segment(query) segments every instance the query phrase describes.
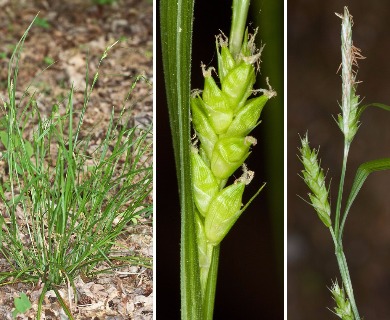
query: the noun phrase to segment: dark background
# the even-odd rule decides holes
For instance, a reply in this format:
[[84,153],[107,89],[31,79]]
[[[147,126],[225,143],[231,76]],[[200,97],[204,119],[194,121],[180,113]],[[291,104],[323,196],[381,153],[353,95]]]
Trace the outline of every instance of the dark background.
[[[249,168],[257,173],[255,178],[245,191],[244,200],[245,203],[263,182],[268,182],[266,187],[234,226],[222,243],[221,250],[215,310],[215,319],[283,319],[283,1],[252,1],[250,20],[254,26],[260,24],[258,39],[266,43],[260,78],[270,77],[271,84],[278,93],[278,97],[268,102],[261,116],[262,124],[250,134],[258,138],[258,142],[247,162]],[[179,269],[180,213],[176,177],[169,125],[162,68],[159,34],[159,21],[157,21],[157,110],[156,119],[157,127],[156,142],[157,154],[156,217],[157,243],[156,295],[157,299],[156,314],[159,319],[180,319]],[[200,63],[216,67],[215,37],[221,29],[228,36],[230,31],[231,1],[221,0],[217,1],[195,1],[192,82],[192,88],[202,88],[203,84]],[[266,87],[263,82],[255,87]]]
[[[328,289],[336,278],[341,281],[330,234],[318,218],[314,210],[296,195],[307,198],[308,189],[298,175],[302,167],[297,157],[299,142],[299,134],[304,135],[308,130],[311,146],[316,148],[320,145],[321,165],[327,173],[327,180],[331,182],[332,219],[334,214],[342,161],[343,137],[332,117],[341,112],[337,102],[341,100],[341,77],[336,72],[341,62],[340,41],[341,19],[335,16],[334,12],[342,13],[345,4],[354,18],[353,38],[355,46],[359,47],[367,58],[359,61],[359,70],[357,79],[363,81],[358,87],[358,93],[365,103],[374,102],[390,103],[390,62],[388,58],[390,50],[390,3],[386,1],[317,1],[289,0],[288,5],[288,46],[288,100],[287,153],[288,175],[288,316],[288,320],[339,319],[325,308],[334,308],[334,303]],[[367,319],[388,319],[390,314],[389,300],[390,294],[390,250],[390,221],[389,172],[379,172],[369,176],[351,209],[344,234],[344,246],[360,315]],[[384,157],[390,157],[390,113],[373,107],[365,111],[361,120],[362,124],[351,146],[344,197],[347,198],[357,167],[363,162]]]

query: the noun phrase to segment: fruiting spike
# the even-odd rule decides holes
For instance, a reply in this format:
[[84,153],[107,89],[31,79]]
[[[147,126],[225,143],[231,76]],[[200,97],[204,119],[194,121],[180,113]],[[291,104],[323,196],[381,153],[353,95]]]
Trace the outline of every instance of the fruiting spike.
[[301,141],[302,147],[299,149],[301,154],[301,161],[304,166],[304,170],[302,170],[303,178],[305,182],[309,188],[312,192],[309,196],[311,202],[319,217],[326,227],[330,227],[332,223],[331,221],[330,214],[331,213],[330,206],[328,200],[328,191],[325,184],[325,179],[324,174],[322,169],[319,165],[317,158],[317,152],[315,149],[311,150],[309,146],[308,136],[306,135]]

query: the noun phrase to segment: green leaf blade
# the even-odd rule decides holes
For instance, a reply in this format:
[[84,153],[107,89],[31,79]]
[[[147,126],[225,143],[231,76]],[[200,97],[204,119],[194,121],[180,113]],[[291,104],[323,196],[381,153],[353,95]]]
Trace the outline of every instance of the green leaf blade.
[[192,28],[194,0],[180,0],[176,1],[162,0],[160,5],[161,35],[164,72],[169,115],[178,181],[181,211],[181,309],[182,319],[202,319],[202,312],[201,293],[199,277],[198,257],[196,239],[194,209],[193,204],[190,159],[190,91]]
[[355,177],[346,205],[345,213],[344,214],[342,224],[341,224],[339,237],[342,238],[342,233],[347,216],[352,205],[357,195],[361,189],[363,184],[371,172],[372,173],[377,171],[390,170],[390,158],[381,158],[383,159],[378,159],[363,163],[359,167],[356,173]]

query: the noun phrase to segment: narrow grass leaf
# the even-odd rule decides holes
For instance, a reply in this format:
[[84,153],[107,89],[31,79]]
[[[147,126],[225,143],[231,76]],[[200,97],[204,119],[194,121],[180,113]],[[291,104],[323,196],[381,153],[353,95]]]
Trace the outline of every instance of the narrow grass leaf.
[[358,114],[358,118],[360,118],[363,112],[369,107],[377,107],[387,111],[390,111],[390,106],[380,103],[371,103],[366,105],[365,105],[359,108]]
[[354,181],[347,201],[343,219],[341,224],[339,237],[341,239],[345,222],[350,209],[353,203],[363,184],[371,172],[372,173],[377,171],[390,170],[390,158],[382,158],[384,159],[379,159],[363,163],[364,164],[360,165],[356,173]]
[[202,319],[201,310],[201,292],[199,276],[198,255],[196,241],[194,208],[192,196],[192,190],[190,152],[190,82],[193,11],[194,0],[180,0],[176,1],[162,0],[160,4],[161,34],[164,72],[171,129],[179,188],[181,212],[181,309],[182,319]]

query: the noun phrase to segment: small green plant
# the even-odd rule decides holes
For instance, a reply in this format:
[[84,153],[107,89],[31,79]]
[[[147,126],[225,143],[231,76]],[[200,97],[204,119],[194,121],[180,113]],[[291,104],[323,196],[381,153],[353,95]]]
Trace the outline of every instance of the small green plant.
[[15,317],[19,314],[22,314],[29,310],[31,307],[32,306],[30,301],[26,294],[25,293],[21,293],[19,297],[14,298],[14,301],[15,309],[12,314],[13,318],[17,318]]
[[51,26],[50,25],[48,21],[44,18],[36,17],[34,21],[34,23],[35,25],[44,29],[50,29]]
[[310,148],[308,134],[301,138],[300,159],[303,165],[302,178],[311,191],[309,195],[310,203],[323,223],[329,230],[334,243],[336,256],[342,281],[341,289],[336,281],[330,290],[337,305],[334,312],[338,317],[344,320],[361,320],[355,299],[342,241],[345,224],[348,214],[354,201],[364,182],[371,172],[390,169],[390,158],[379,159],[363,163],[358,169],[343,211],[341,210],[344,187],[344,183],[347,165],[347,160],[351,144],[360,126],[360,118],[364,110],[369,106],[375,106],[390,111],[390,107],[382,104],[376,103],[361,106],[361,101],[356,93],[358,80],[356,80],[358,59],[363,59],[359,49],[352,44],[352,18],[346,6],[343,14],[336,14],[342,19],[341,42],[342,63],[341,67],[342,81],[342,98],[340,107],[342,112],[337,118],[337,123],[344,137],[344,148],[342,169],[334,218],[332,218],[332,210],[329,199],[329,188],[326,184],[325,176],[318,157],[318,151]]
[[[229,40],[223,33],[216,37],[216,46],[218,65],[217,70],[203,66],[204,86],[203,91],[193,90],[191,96],[187,85],[190,81],[187,70],[190,56],[188,46],[191,42],[191,25],[193,4],[190,0],[182,2],[179,9],[168,1],[162,1],[161,10],[163,59],[171,126],[173,136],[182,213],[181,256],[181,311],[182,319],[212,319],[213,315],[220,246],[222,241],[242,213],[263,188],[264,184],[245,206],[242,206],[242,198],[246,185],[250,183],[254,175],[244,163],[257,141],[249,133],[258,125],[262,110],[268,100],[277,94],[270,86],[266,89],[254,89],[262,48],[258,49],[255,45],[256,31],[250,35],[245,25],[250,1],[233,0],[233,15]],[[234,181],[229,181],[240,167],[243,175]],[[188,105],[190,105],[192,128],[190,126]],[[214,80],[213,73],[219,78],[219,84]],[[191,128],[194,133],[192,142],[190,136]]]
[[113,4],[116,0],[92,0],[93,3],[99,5],[109,5]]
[[[70,287],[75,288],[73,279],[81,273],[89,275],[98,263],[106,262],[109,269],[118,267],[115,260],[151,266],[151,260],[141,257],[112,254],[118,237],[128,224],[136,223],[141,216],[151,214],[152,206],[146,200],[152,189],[151,143],[149,139],[151,128],[144,130],[122,124],[130,122],[123,106],[116,122],[113,108],[107,128],[99,144],[92,146],[91,137],[83,127],[83,121],[92,92],[99,75],[97,70],[90,85],[86,84],[82,109],[76,110],[74,106],[74,88],[69,89],[63,109],[55,103],[49,115],[45,115],[38,109],[34,94],[28,95],[26,90],[20,100],[16,100],[19,62],[24,42],[32,22],[16,47],[9,62],[8,81],[8,99],[3,102],[0,126],[0,159],[6,163],[7,176],[0,180],[0,199],[4,207],[0,220],[0,253],[8,262],[8,266],[0,272],[0,286],[20,281],[44,284],[38,303],[37,319],[40,319],[45,293],[49,290],[54,290],[60,304],[69,318],[73,319],[71,311],[59,293],[58,286],[66,283]],[[22,312],[26,297],[21,295],[21,299],[15,300],[16,312]],[[102,55],[98,68],[110,49],[112,45]],[[86,80],[90,79],[87,67]],[[137,83],[134,82],[128,96]]]
[[46,56],[43,60],[45,64],[50,65],[51,65],[55,62],[53,58]]

